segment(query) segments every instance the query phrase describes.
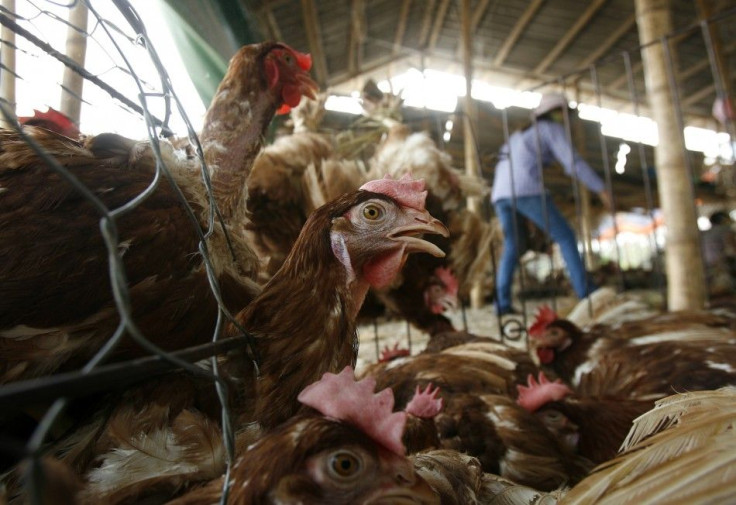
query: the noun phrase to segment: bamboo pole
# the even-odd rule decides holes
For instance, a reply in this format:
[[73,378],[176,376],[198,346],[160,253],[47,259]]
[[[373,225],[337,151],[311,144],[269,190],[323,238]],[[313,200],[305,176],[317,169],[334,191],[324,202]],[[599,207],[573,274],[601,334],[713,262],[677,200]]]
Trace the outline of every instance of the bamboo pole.
[[[471,24],[472,16],[470,0],[461,0],[462,46],[463,62],[466,85],[466,92],[464,104],[463,128],[465,169],[468,176],[478,177],[476,135],[476,112],[472,98],[472,77],[473,71],[471,37]],[[482,308],[484,300],[481,282],[475,282],[470,289],[470,304],[472,308]],[[480,203],[478,198],[467,197],[467,209],[477,215],[480,210]]]
[[672,25],[669,0],[636,0],[637,23],[641,45],[655,42],[642,49],[646,90],[653,117],[658,126],[659,142],[655,149],[655,161],[657,173],[657,181],[664,220],[667,228],[665,264],[667,279],[667,295],[668,307],[671,311],[703,308],[706,300],[705,278],[701,255],[699,233],[692,185],[689,181],[683,135],[673,105],[677,107],[675,90],[671,88],[668,76],[668,60],[665,46],[657,42],[671,30]]
[[[88,16],[88,8],[84,2],[78,1],[70,11],[68,20],[70,25],[67,30],[66,47],[66,56],[77,63],[80,67],[84,67],[86,55],[87,41],[86,32]],[[81,99],[83,91],[84,80],[82,76],[67,66],[64,70],[61,96],[60,111],[70,118],[76,125],[80,125],[81,107]]]
[[[0,97],[7,102],[14,112],[16,103],[16,85],[15,74],[16,70],[15,45],[15,33],[3,24],[0,36],[3,42],[0,51],[0,61],[4,67],[0,69]],[[2,7],[8,12],[15,13],[15,0],[2,0]],[[0,115],[0,127],[10,127],[2,115]]]

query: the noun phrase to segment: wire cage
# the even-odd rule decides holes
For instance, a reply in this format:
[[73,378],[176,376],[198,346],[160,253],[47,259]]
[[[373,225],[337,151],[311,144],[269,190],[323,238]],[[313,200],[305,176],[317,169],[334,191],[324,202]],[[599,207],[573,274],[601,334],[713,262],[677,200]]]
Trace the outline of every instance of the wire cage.
[[[31,503],[42,503],[43,475],[41,462],[49,435],[71,398],[91,394],[177,368],[214,382],[221,404],[222,433],[227,455],[222,503],[227,500],[228,474],[234,451],[234,430],[230,422],[231,415],[215,355],[248,346],[250,336],[244,331],[241,337],[219,340],[223,324],[235,321],[223,303],[208,253],[207,240],[220,223],[207,170],[200,170],[210,203],[207,218],[200,220],[179,191],[182,206],[187,207],[192,234],[196,236],[209,281],[219,308],[209,343],[169,352],[159,349],[140,331],[132,314],[129,287],[123,260],[125,248],[118,233],[117,222],[134,211],[162,184],[174,184],[161,152],[160,139],[184,131],[192,154],[204,168],[206,164],[196,130],[178,98],[176,86],[151,41],[146,27],[129,0],[114,0],[109,3],[88,1],[23,0],[3,3],[0,14],[3,31],[0,76],[3,91],[0,107],[5,126],[15,130],[47,164],[88,200],[99,216],[99,227],[88,232],[102,235],[108,255],[110,283],[120,323],[107,342],[81,370],[4,385],[0,390],[0,409],[6,410],[33,403],[50,403],[31,435],[25,440],[3,440],[0,449],[17,459],[29,458],[26,487]],[[60,96],[77,104],[75,121],[83,132],[93,134],[117,129],[123,135],[147,138],[156,159],[156,172],[147,189],[117,208],[110,208],[23,131],[16,115],[13,85],[17,85],[17,95],[44,97],[35,84],[48,86],[50,81]],[[598,62],[573,74],[565,75],[527,91],[563,90],[576,99],[581,95],[599,111],[607,107],[635,118],[644,115],[645,105],[640,48],[622,50],[617,57]],[[710,91],[691,103],[679,97],[674,104],[681,132],[692,117],[709,115],[700,102],[727,97],[722,71],[715,59],[709,25],[716,23],[723,26],[733,21],[736,12],[733,8],[717,17],[683,29],[655,43],[668,49],[686,39],[682,57],[690,67],[707,65],[711,72],[710,82],[687,83],[686,69],[678,71],[669,52],[668,75],[676,90],[697,85]],[[637,183],[644,188],[643,217],[653,225],[647,237],[653,254],[653,271],[662,277],[661,251],[657,239],[656,186],[651,179],[652,151],[642,138],[628,140]],[[607,190],[613,197],[615,215],[618,195],[614,169],[616,152],[602,128],[598,128],[599,161],[592,162],[604,175]],[[108,364],[110,354],[125,336],[134,339],[150,356],[131,361]],[[499,334],[509,341],[524,338],[528,323],[525,316],[502,326],[499,319]],[[583,235],[583,197],[575,185],[571,186],[578,237]],[[505,142],[512,133],[509,108],[498,108]],[[612,215],[614,258],[619,266],[623,254],[619,250],[617,221]],[[619,289],[623,289],[627,273],[618,266],[615,272]],[[690,180],[694,179],[692,153],[686,151]],[[733,121],[720,128],[734,139]],[[624,91],[610,93],[614,81],[621,80]],[[565,125],[568,140],[572,143],[572,125],[566,116]],[[68,40],[76,40],[72,47],[62,51]],[[98,57],[80,58],[84,53]],[[61,79],[66,72],[73,77]],[[85,91],[81,94],[80,77]]]
[[[0,9],[0,21],[3,31],[0,76],[4,85],[0,107],[6,128],[14,129],[42,160],[86,199],[99,216],[99,229],[89,229],[89,234],[101,234],[108,253],[110,284],[120,323],[107,342],[81,370],[7,384],[0,389],[0,406],[5,410],[40,402],[50,405],[27,441],[5,440],[1,449],[16,458],[24,457],[30,460],[25,477],[25,489],[31,503],[42,503],[44,477],[40,462],[51,430],[72,398],[98,392],[168,370],[179,368],[214,382],[221,401],[223,440],[226,448],[227,472],[233,456],[233,430],[215,355],[246,346],[250,336],[218,340],[223,324],[234,319],[224,306],[208,252],[207,240],[220,222],[202,149],[193,125],[184,109],[160,56],[157,52],[138,13],[127,0],[107,2],[35,0],[5,1]],[[132,213],[161,185],[175,185],[161,152],[160,139],[172,136],[174,130],[187,132],[182,142],[190,145],[191,156],[200,160],[202,181],[210,200],[208,215],[201,221],[178,188],[179,198],[190,218],[191,233],[198,239],[210,286],[219,307],[209,343],[167,353],[155,345],[139,330],[132,313],[131,299],[123,257],[126,249],[118,233],[118,220]],[[135,138],[146,137],[155,158],[155,175],[146,189],[120,206],[109,207],[22,129],[15,111],[15,97],[38,104],[39,109],[57,104],[44,103],[53,87],[70,116],[85,133],[116,132]],[[108,364],[109,357],[123,338],[131,338],[151,355],[129,362]],[[225,487],[223,502],[228,498]]]

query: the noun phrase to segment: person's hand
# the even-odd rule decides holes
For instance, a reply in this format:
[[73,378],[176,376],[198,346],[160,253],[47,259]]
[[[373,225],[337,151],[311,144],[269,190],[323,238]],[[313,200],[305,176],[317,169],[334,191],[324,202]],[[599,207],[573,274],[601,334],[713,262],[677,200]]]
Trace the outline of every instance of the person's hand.
[[602,191],[597,193],[598,197],[603,204],[606,209],[609,210],[613,210],[613,207],[611,199],[609,193],[605,190]]

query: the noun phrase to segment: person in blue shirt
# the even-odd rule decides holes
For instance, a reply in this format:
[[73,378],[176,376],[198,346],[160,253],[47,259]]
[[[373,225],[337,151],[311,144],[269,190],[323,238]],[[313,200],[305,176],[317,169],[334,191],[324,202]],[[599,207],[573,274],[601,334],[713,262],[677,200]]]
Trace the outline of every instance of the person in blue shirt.
[[536,119],[528,128],[514,132],[500,150],[499,161],[495,169],[491,200],[503,230],[504,238],[503,252],[496,275],[496,307],[498,316],[517,312],[511,305],[511,292],[514,272],[517,266],[519,256],[525,251],[524,234],[522,229],[523,217],[528,219],[547,234],[558,244],[567,268],[571,282],[577,296],[582,299],[597,288],[587,277],[584,265],[581,259],[574,232],[562,215],[543,186],[542,169],[557,161],[569,176],[578,179],[593,192],[597,193],[604,205],[610,209],[610,200],[603,181],[582,158],[568,142],[563,120],[568,103],[566,97],[559,93],[549,93],[542,96],[539,106],[531,112]]

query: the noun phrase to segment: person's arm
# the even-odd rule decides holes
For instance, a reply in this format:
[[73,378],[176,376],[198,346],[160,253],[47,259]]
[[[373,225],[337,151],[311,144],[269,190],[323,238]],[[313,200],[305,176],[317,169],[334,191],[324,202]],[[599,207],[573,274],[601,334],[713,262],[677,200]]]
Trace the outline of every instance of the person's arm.
[[565,171],[570,177],[579,179],[587,187],[592,191],[598,194],[604,204],[610,203],[603,181],[568,142],[563,125],[548,121],[539,122],[540,138],[546,144],[553,156],[563,167]]

